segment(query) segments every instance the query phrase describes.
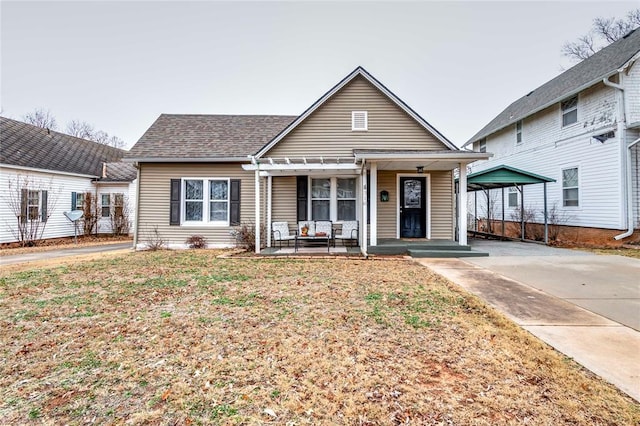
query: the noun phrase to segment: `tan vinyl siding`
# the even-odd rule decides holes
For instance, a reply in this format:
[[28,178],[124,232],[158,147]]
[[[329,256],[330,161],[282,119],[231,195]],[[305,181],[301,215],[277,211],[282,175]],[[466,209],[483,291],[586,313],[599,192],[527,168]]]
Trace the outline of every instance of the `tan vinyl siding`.
[[[406,149],[439,150],[447,149],[445,145],[424,128],[364,78],[357,77],[329,99],[265,155],[265,157],[281,158],[310,157],[320,156],[331,157],[353,157],[353,149]],[[352,111],[368,111],[368,131],[352,131]]]
[[[430,200],[431,220],[431,239],[454,239],[453,210],[453,192],[452,171],[433,171],[428,173],[430,177],[430,194],[426,194]],[[379,171],[378,176],[377,194],[371,194],[377,201],[378,219],[378,238],[397,238],[398,201],[397,196],[398,173],[412,173],[412,171],[399,172],[393,171]],[[389,192],[389,202],[379,202],[379,192],[385,190]]]
[[453,186],[452,171],[445,171],[443,172],[431,172],[431,194],[430,198],[431,204],[431,239],[454,239],[454,224],[453,219],[454,215]]
[[291,232],[296,229],[296,205],[297,201],[296,192],[296,176],[289,176],[287,177],[274,177],[272,183],[273,194],[272,195],[272,221],[288,221]]
[[241,202],[240,206],[242,222],[254,222],[255,209],[254,192],[254,173],[243,170],[239,164],[192,163],[188,164],[170,163],[157,164],[153,163],[141,163],[140,184],[138,244],[144,245],[149,239],[154,226],[157,226],[160,237],[166,241],[168,245],[182,245],[190,235],[203,235],[210,245],[229,246],[234,244],[234,240],[230,234],[232,227],[226,226],[219,227],[207,226],[169,226],[170,192],[170,179],[176,179],[188,177],[215,177],[235,179],[241,179]]
[[[372,194],[372,202],[374,198],[377,204],[378,238],[396,238],[397,234],[397,216],[398,204],[397,193],[396,172],[390,171],[378,171],[377,194]],[[379,195],[382,190],[389,191],[389,202],[380,202]]]

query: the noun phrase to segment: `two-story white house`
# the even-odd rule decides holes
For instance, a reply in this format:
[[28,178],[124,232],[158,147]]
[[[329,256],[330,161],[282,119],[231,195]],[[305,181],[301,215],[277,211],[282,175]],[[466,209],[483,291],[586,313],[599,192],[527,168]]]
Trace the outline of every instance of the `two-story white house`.
[[[629,241],[635,229],[639,229],[640,193],[640,29],[637,29],[512,103],[470,139],[463,147],[473,147],[474,151],[493,153],[493,158],[469,165],[472,173],[504,165],[554,179],[547,187],[549,208],[554,210],[554,220],[564,226],[560,238],[567,241],[604,243],[616,240]],[[479,218],[487,218],[486,196],[493,200],[496,211],[501,211],[504,204],[506,220],[518,217],[523,199],[526,211],[532,215],[537,223],[544,222],[542,185],[532,185],[520,188],[514,186],[503,192],[496,190],[491,193],[476,192]],[[470,194],[470,202],[474,204],[474,195]]]

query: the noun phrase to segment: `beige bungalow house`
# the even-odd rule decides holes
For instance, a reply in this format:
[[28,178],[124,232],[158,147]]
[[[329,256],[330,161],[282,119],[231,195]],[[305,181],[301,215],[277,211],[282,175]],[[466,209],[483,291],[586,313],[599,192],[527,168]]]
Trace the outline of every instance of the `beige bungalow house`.
[[[287,222],[293,233],[299,221],[329,220],[338,226],[345,221],[359,221],[358,244],[362,253],[374,252],[381,241],[403,239],[456,241],[460,245],[466,245],[466,166],[472,162],[489,158],[490,154],[460,150],[362,67],[358,67],[298,116],[212,115],[161,115],[126,156],[138,166],[138,196],[135,243],[137,248],[143,248],[150,239],[160,238],[170,247],[184,247],[186,239],[193,235],[203,235],[211,247],[229,247],[235,244],[231,231],[241,223],[256,224],[256,253],[272,245],[272,222]],[[461,190],[456,204],[454,170],[458,170]]]

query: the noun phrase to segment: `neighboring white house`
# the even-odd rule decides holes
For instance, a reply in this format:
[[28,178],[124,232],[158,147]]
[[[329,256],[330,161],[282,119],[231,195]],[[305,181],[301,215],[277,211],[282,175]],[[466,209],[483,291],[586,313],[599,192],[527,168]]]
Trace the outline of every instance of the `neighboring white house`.
[[[625,238],[640,226],[639,214],[640,208],[639,184],[640,152],[640,29],[634,31],[517,100],[509,106],[468,141],[463,147],[473,147],[474,151],[489,152],[495,155],[488,160],[470,164],[471,173],[505,165],[554,179],[548,186],[549,208],[555,207],[556,218],[565,225],[611,231],[600,233],[610,239],[614,237]],[[513,187],[504,192],[504,201],[501,191],[493,191],[489,198],[495,201],[494,217],[499,217],[504,202],[506,219],[517,216],[523,195],[525,209],[536,212],[536,222],[543,222],[543,189],[541,184],[523,187],[523,194]],[[486,217],[486,194],[477,191],[479,211],[478,216]],[[474,195],[470,194],[470,202],[474,204]]]
[[[119,162],[126,151],[6,118],[0,117],[0,215],[0,243],[74,236],[74,225],[65,217],[64,212],[83,208],[86,194],[91,194],[97,201],[97,233],[112,233],[112,217],[119,217],[121,212],[129,212],[132,220],[135,203],[136,169],[130,164]],[[78,231],[81,235],[84,227],[78,226]]]

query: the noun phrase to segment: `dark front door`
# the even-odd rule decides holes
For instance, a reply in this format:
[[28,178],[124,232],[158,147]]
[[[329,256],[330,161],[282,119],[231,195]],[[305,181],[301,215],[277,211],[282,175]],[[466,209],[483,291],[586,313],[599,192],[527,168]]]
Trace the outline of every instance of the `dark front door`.
[[426,237],[426,198],[425,177],[400,177],[400,238],[422,238]]

